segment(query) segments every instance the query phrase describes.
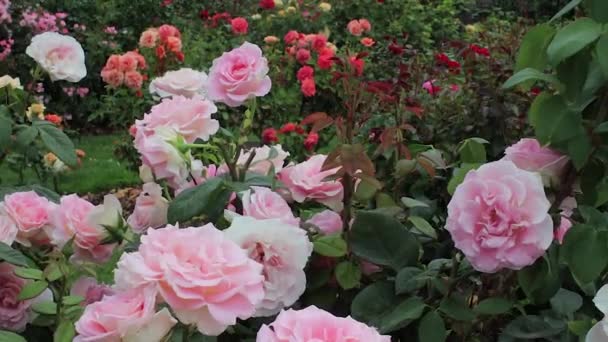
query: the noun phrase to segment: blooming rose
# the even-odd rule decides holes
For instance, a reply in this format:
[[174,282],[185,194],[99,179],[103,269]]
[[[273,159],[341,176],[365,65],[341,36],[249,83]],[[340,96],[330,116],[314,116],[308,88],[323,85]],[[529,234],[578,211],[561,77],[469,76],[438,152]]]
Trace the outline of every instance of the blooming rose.
[[301,91],[305,97],[311,97],[315,95],[316,93],[316,87],[315,83],[314,78],[307,78],[302,81],[301,86]]
[[548,213],[551,204],[546,198],[540,176],[536,173],[519,169],[511,161],[498,161],[483,165],[477,170],[470,171],[456,190],[448,206],[448,216],[446,228],[451,234],[457,248],[462,251],[475,269],[482,272],[493,273],[505,268],[517,270],[529,265],[542,256],[553,240],[553,225],[551,217]]
[[168,71],[161,77],[156,78],[150,83],[149,90],[151,94],[156,94],[161,97],[169,97],[177,95],[181,95],[190,98],[196,95],[205,95],[206,89],[207,74],[188,68],[182,68],[176,71]]
[[74,338],[74,342],[134,341],[160,341],[171,329],[177,322],[165,308],[155,314],[156,289],[152,286],[118,293],[113,295],[104,296],[102,300],[86,306],[83,314],[75,325],[78,336]]
[[152,28],[145,30],[141,35],[139,41],[139,45],[142,47],[150,48],[154,48],[159,37],[158,30],[154,28]]
[[375,43],[375,42],[372,38],[366,37],[365,37],[360,40],[361,44],[367,47],[372,47]]
[[[249,167],[248,171],[265,175],[269,174],[272,170],[275,173],[281,172],[286,159],[290,154],[282,149],[281,144],[270,146],[266,145],[253,149],[255,155]],[[252,152],[248,151],[240,155],[237,161],[237,165],[241,166],[245,165]]]
[[142,87],[143,81],[143,77],[139,72],[135,71],[129,71],[124,74],[124,82],[127,87],[134,90],[138,90]]
[[262,133],[262,141],[265,143],[269,143],[278,142],[279,140],[277,135],[277,131],[274,128],[270,127],[269,128],[265,128]]
[[73,296],[78,296],[84,298],[83,302],[81,302],[81,305],[84,306],[100,301],[105,295],[112,295],[116,292],[112,288],[108,286],[103,284],[99,284],[94,278],[88,277],[81,277],[73,284],[69,294]]
[[180,38],[176,37],[169,37],[167,40],[167,46],[169,50],[177,54],[178,53],[181,51],[182,47],[182,42]]
[[236,17],[238,18],[233,18],[231,21],[232,32],[237,35],[242,35],[247,34],[248,28],[248,23],[246,19],[241,17]]
[[162,25],[158,28],[158,32],[161,40],[163,41],[167,41],[169,37],[175,37],[180,38],[181,34],[179,30],[174,26],[166,24],[163,25]]
[[0,330],[6,330],[20,332],[24,330],[28,322],[33,318],[30,309],[31,305],[39,301],[53,300],[50,290],[46,290],[36,298],[31,300],[18,300],[18,296],[23,287],[29,282],[27,280],[17,277],[14,273],[14,266],[5,262],[0,262]]
[[300,68],[297,73],[297,79],[300,81],[302,81],[308,78],[310,78],[314,77],[314,70],[312,67],[308,66],[304,66]]
[[317,144],[319,139],[319,137],[318,133],[314,132],[310,132],[304,141],[304,146],[307,151],[312,151]]
[[530,138],[524,138],[510,147],[506,148],[504,160],[510,160],[519,168],[525,170],[535,172],[539,172],[543,177],[545,184],[558,184],[564,172],[565,167],[569,161],[568,157],[552,149],[541,146],[537,139]]
[[296,59],[299,63],[304,64],[310,59],[311,55],[310,51],[307,49],[298,49],[296,53]]
[[82,47],[73,37],[67,36],[54,32],[45,32],[34,36],[26,50],[26,54],[34,59],[49,75],[52,81],[61,80],[65,80],[71,82],[77,82],[86,76],[85,56]]
[[157,183],[145,183],[143,188],[136,201],[135,207],[133,212],[129,217],[127,221],[130,227],[136,232],[141,233],[149,228],[157,228],[167,224],[168,201],[162,196],[162,189]]
[[290,207],[281,195],[267,188],[261,187],[252,187],[251,189],[241,193],[243,208],[243,215],[259,219],[277,219],[286,224],[297,226],[299,226],[299,218],[294,217]]
[[271,81],[267,74],[269,70],[267,63],[267,59],[263,57],[261,49],[256,45],[246,42],[239,47],[229,52],[223,54],[214,60],[209,74],[208,83],[208,95],[214,101],[218,101],[232,107],[236,107],[241,105],[246,101],[251,98],[268,94],[271,88]]
[[441,90],[442,89],[438,86],[437,86],[434,84],[435,80],[428,80],[430,81],[425,81],[422,85],[423,89],[424,89],[432,96],[434,96],[438,94]]
[[320,341],[377,342],[390,342],[391,338],[387,335],[380,335],[375,329],[357,321],[349,317],[344,318],[335,316],[314,306],[310,306],[304,309],[296,311],[291,309],[280,313],[275,320],[270,326],[263,325],[257,335],[256,342],[267,342]]
[[333,210],[338,211],[342,211],[343,188],[341,183],[335,180],[325,181],[326,178],[335,174],[339,168],[322,171],[323,164],[328,156],[319,154],[313,156],[305,162],[284,168],[278,175],[279,179],[286,185],[290,192],[292,197],[296,202],[301,203],[308,199],[314,200],[318,202],[326,205]]
[[219,124],[217,120],[211,118],[212,114],[217,112],[217,107],[210,101],[206,100],[199,96],[188,98],[179,95],[171,98],[165,98],[158,104],[152,107],[151,111],[144,115],[143,120],[136,120],[137,132],[147,136],[152,135],[154,130],[160,127],[171,128],[178,134],[182,136],[188,143],[192,143],[197,139],[207,140],[219,130]]
[[122,73],[123,72],[135,71],[138,63],[137,60],[133,54],[125,54],[119,57],[119,69]]
[[278,42],[279,42],[279,38],[271,35],[272,36],[267,36],[264,38],[264,42],[267,44],[274,44]]
[[600,288],[593,300],[595,305],[604,315],[603,319],[595,324],[589,331],[586,336],[585,342],[604,342],[608,340],[608,285],[605,285]]
[[23,88],[18,77],[16,78],[12,78],[12,77],[8,75],[3,75],[5,76],[0,77],[0,89],[9,86],[13,89],[23,89]]
[[123,84],[125,75],[117,69],[105,69],[101,71],[101,76],[104,82],[111,86],[111,87],[116,88],[122,85]]
[[350,33],[351,34],[355,36],[360,36],[364,31],[363,27],[361,25],[358,20],[354,19],[355,20],[351,20],[347,25],[347,29]]
[[[5,213],[9,215],[17,225],[18,231],[18,240],[24,244],[29,245],[28,239],[40,234],[44,235],[41,229],[49,224],[49,218],[50,212],[55,206],[45,198],[32,191],[27,192],[17,192],[5,196],[4,202],[0,203],[0,207],[3,207]],[[44,240],[41,236],[40,238]]]
[[149,229],[146,235],[142,236],[139,251],[122,257],[115,275],[116,285],[120,288],[150,284],[156,285],[162,298],[171,308],[182,323],[189,324],[196,324],[200,332],[206,335],[219,335],[229,326],[235,324],[237,318],[246,319],[252,316],[256,306],[264,297],[262,266],[248,257],[245,251],[235,243],[227,239],[222,231],[217,230],[211,223],[201,227],[180,228],[171,226],[159,229]]
[[227,237],[246,250],[251,258],[264,266],[264,281],[265,295],[264,299],[257,307],[255,316],[270,316],[279,312],[282,308],[292,305],[304,292],[306,285],[306,278],[304,270],[313,248],[312,244],[309,240],[305,231],[296,226],[290,225],[278,220],[259,220],[248,217],[236,217],[229,228],[224,231]]
[[284,35],[284,40],[286,44],[292,44],[296,42],[299,38],[299,34],[297,31],[293,30],[290,31],[289,30],[285,36]]
[[329,210],[325,210],[312,216],[306,223],[312,224],[319,228],[321,233],[327,235],[342,232],[343,228],[343,224],[341,216],[337,213],[333,211]]

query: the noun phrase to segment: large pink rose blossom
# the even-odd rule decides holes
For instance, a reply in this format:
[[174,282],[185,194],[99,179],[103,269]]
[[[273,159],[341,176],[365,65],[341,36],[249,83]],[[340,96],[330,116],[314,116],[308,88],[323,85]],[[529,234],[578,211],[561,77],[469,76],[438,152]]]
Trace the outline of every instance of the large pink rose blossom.
[[[280,172],[283,168],[286,159],[290,154],[282,149],[281,144],[270,146],[266,145],[253,149],[255,155],[249,167],[248,172],[252,172],[267,175],[272,171],[276,173]],[[251,155],[252,151],[248,151],[240,155],[237,161],[237,165],[244,166]]]
[[29,245],[30,238],[37,241],[41,241],[47,239],[41,235],[45,235],[42,229],[49,224],[49,216],[55,205],[33,191],[26,192],[17,192],[5,196],[3,203],[0,203],[4,210],[13,220],[16,224],[19,230],[18,239],[22,244]]
[[264,297],[262,266],[248,257],[245,251],[235,243],[227,239],[222,231],[217,230],[211,223],[201,227],[180,228],[172,226],[158,229],[149,229],[146,235],[142,236],[139,251],[131,254],[120,261],[115,278],[118,287],[154,285],[158,288],[160,296],[170,307],[182,323],[195,324],[200,332],[206,335],[220,335],[228,326],[236,324],[236,318],[247,319],[253,315],[256,306]]
[[482,272],[493,273],[505,268],[517,270],[529,265],[542,256],[553,240],[553,223],[548,211],[551,205],[546,197],[540,175],[535,173],[519,169],[511,161],[498,161],[483,165],[478,169],[469,172],[462,183],[458,186],[448,206],[448,216],[446,228],[451,234],[457,248],[462,251],[475,269]]
[[190,98],[199,95],[205,96],[206,92],[207,74],[203,72],[197,71],[190,68],[182,68],[175,71],[168,71],[161,77],[156,78],[150,83],[149,90],[151,94],[156,94],[161,97],[170,97],[180,95]]
[[271,86],[271,80],[267,74],[269,70],[267,60],[262,54],[261,49],[256,45],[246,42],[239,47],[230,51],[215,59],[209,72],[208,85],[208,94],[211,100],[224,103],[231,107],[236,107],[241,105],[249,99],[258,96],[264,96],[269,93]]
[[213,103],[198,96],[191,98],[187,98],[183,96],[173,96],[175,97],[163,99],[159,104],[152,107],[151,111],[144,115],[143,120],[137,120],[136,123],[137,132],[136,137],[141,134],[148,136],[152,135],[155,129],[161,127],[167,127],[172,129],[186,140],[186,142],[191,143],[198,139],[207,140],[219,130],[219,124],[217,120],[212,119],[211,115],[217,112],[217,108]]
[[291,342],[295,341],[326,342],[342,341],[355,342],[391,342],[391,337],[387,335],[380,335],[375,329],[357,321],[350,317],[343,318],[334,316],[330,313],[314,306],[310,306],[301,310],[289,310],[281,312],[270,326],[266,325],[262,326],[257,335],[256,342]]
[[319,154],[313,156],[308,160],[302,163],[284,168],[278,175],[280,180],[285,184],[290,191],[292,197],[296,202],[301,203],[308,199],[324,204],[334,211],[341,211],[343,206],[342,202],[343,196],[343,189],[342,185],[339,181],[335,180],[326,181],[325,178],[335,175],[339,168],[322,171],[322,168],[327,156]]
[[85,64],[85,54],[79,42],[72,37],[53,32],[46,32],[34,36],[26,50],[26,54],[35,60],[40,66],[44,70],[48,73],[52,81],[63,80],[71,82],[77,82],[86,76],[87,72]]
[[559,152],[546,147],[541,146],[538,140],[531,138],[525,138],[510,147],[506,148],[503,160],[510,160],[519,168],[527,171],[538,172],[542,175],[547,185],[552,184],[559,184],[560,179],[563,175],[565,168],[569,161],[567,156]]
[[162,195],[162,188],[157,183],[145,183],[143,188],[136,201],[135,207],[133,212],[129,217],[127,221],[130,227],[136,232],[141,233],[149,228],[157,228],[167,224],[168,202]]
[[156,313],[156,290],[153,286],[118,293],[113,295],[104,296],[102,300],[86,306],[83,314],[74,326],[78,335],[73,342],[137,341],[161,341],[164,336],[168,334],[171,329],[177,322],[166,308]]
[[270,316],[275,314],[285,307],[291,306],[303,294],[306,287],[306,276],[303,270],[312,252],[313,246],[304,230],[277,220],[259,220],[248,217],[237,217],[233,221],[231,226],[224,231],[227,237],[246,250],[251,258],[264,266],[263,272],[265,279],[264,283],[265,293],[264,300],[258,304],[255,316]]
[[329,210],[325,210],[312,216],[306,223],[313,224],[319,229],[322,234],[326,235],[338,233],[342,232],[343,228],[343,222],[341,216],[337,213],[333,211]]
[[242,197],[243,211],[243,215],[259,219],[277,219],[287,224],[295,226],[299,226],[299,218],[294,217],[290,207],[281,195],[267,188],[261,187],[252,187],[251,189],[241,193]]

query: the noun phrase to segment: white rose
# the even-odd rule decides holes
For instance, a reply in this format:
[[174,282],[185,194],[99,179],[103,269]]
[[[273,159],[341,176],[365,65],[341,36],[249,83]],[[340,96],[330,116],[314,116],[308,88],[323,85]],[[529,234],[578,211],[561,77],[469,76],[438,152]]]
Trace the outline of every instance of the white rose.
[[13,89],[23,89],[19,78],[13,78],[9,75],[5,75],[5,76],[0,77],[0,89],[9,86]]
[[265,282],[264,280],[265,296],[256,309],[255,316],[270,316],[275,314],[285,307],[290,306],[303,294],[306,286],[306,279],[304,268],[313,250],[313,246],[304,230],[284,223],[278,220],[257,220],[250,217],[235,217],[230,227],[224,231],[227,237],[246,250],[251,258],[264,266]]
[[168,71],[161,77],[156,78],[150,83],[149,90],[150,94],[156,94],[162,98],[180,95],[191,98],[196,95],[206,95],[206,90],[207,74],[188,68],[182,68],[175,71]]
[[26,54],[31,57],[49,74],[52,81],[61,80],[65,80],[71,82],[77,82],[86,76],[87,72],[85,64],[85,55],[83,49],[75,38],[54,32],[45,32],[34,36],[26,50]]
[[593,301],[597,308],[605,315],[602,321],[600,321],[593,326],[588,332],[586,337],[585,342],[604,342],[608,340],[608,317],[605,316],[608,314],[608,285],[604,285],[597,293]]

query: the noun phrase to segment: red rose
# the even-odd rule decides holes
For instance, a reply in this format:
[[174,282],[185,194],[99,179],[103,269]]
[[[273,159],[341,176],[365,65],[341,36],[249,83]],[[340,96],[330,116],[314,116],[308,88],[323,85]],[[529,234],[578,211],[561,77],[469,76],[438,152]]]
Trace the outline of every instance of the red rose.
[[316,87],[315,83],[314,78],[307,78],[302,81],[301,88],[302,93],[307,97],[311,97],[315,95],[316,91]]
[[232,32],[237,35],[242,35],[247,34],[248,30],[248,23],[246,19],[241,17],[238,17],[231,20],[231,22]]
[[308,66],[304,66],[300,68],[297,73],[297,79],[300,81],[302,81],[308,78],[310,78],[314,77],[314,70],[312,67]]

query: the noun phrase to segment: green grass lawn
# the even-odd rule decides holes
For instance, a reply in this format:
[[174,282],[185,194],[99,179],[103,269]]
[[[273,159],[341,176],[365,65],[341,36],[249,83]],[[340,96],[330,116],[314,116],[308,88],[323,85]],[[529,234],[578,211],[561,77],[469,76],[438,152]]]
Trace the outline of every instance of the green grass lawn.
[[[83,160],[80,168],[63,174],[59,178],[59,189],[61,193],[97,193],[107,191],[111,189],[138,184],[140,181],[137,173],[128,169],[126,165],[117,160],[113,153],[115,143],[130,138],[122,134],[83,136],[72,139],[76,147],[86,152],[86,156]],[[19,184],[19,176],[5,165],[1,165],[0,170],[2,177],[2,182],[0,186],[9,186],[24,185],[40,183],[32,170],[27,170],[25,174],[25,184]],[[54,189],[50,179],[44,186]]]

